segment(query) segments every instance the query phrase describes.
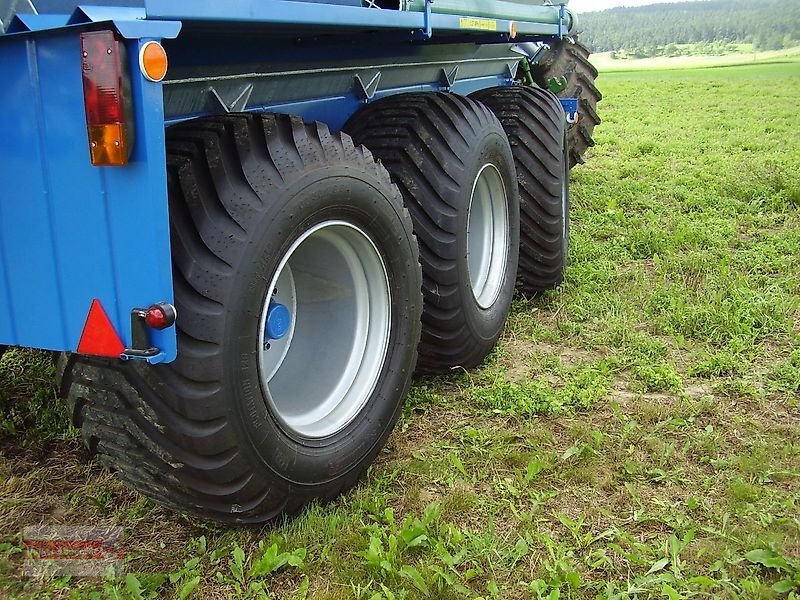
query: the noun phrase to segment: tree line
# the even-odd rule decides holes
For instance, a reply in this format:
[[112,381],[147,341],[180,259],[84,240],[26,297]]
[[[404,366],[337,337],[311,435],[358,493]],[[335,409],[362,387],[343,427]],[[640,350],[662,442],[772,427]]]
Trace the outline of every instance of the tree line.
[[724,53],[737,43],[752,43],[757,50],[775,50],[800,44],[800,3],[795,0],[706,0],[694,2],[684,2],[615,9],[579,14],[579,27],[582,31],[580,40],[594,52],[623,51],[631,55],[651,56],[659,54],[680,53],[679,44],[702,44],[709,53]]

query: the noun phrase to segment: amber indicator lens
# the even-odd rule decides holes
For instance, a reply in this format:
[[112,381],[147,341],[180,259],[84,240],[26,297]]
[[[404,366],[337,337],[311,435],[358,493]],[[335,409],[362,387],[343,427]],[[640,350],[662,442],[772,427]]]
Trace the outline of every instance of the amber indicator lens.
[[158,82],[162,81],[166,75],[168,67],[168,61],[166,52],[161,44],[155,41],[149,41],[143,45],[140,51],[140,67],[143,74],[149,81]]

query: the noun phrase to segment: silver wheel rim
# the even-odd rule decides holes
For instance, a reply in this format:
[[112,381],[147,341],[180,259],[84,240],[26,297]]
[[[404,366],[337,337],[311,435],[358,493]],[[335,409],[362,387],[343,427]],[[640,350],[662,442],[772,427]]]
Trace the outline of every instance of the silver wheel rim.
[[509,227],[506,189],[499,170],[491,163],[482,167],[474,182],[468,215],[467,244],[467,262],[472,293],[478,305],[484,309],[492,308],[497,299],[504,283],[509,243]]
[[[374,243],[361,229],[343,221],[327,221],[312,228],[295,241],[284,255],[268,288],[261,312],[259,331],[259,371],[270,409],[287,431],[309,438],[324,438],[338,433],[351,423],[368,402],[379,380],[389,345],[391,302],[388,277],[384,262]],[[273,301],[287,308],[291,319],[285,334],[278,339],[269,339],[268,319]]]

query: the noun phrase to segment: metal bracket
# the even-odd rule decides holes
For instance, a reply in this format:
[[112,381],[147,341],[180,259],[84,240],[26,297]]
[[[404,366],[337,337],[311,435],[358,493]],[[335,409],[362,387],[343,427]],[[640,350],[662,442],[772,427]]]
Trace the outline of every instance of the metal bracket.
[[557,95],[564,91],[567,88],[568,84],[566,77],[562,76],[554,77],[547,80],[547,88],[553,93]]
[[120,357],[123,360],[146,360],[151,359],[161,353],[160,349],[151,346],[149,336],[148,327],[145,320],[147,315],[147,309],[136,308],[131,311],[131,322],[132,344],[132,348],[126,348]]
[[380,81],[382,75],[382,71],[377,71],[366,85],[359,74],[354,75],[354,80],[357,86],[357,90],[361,95],[363,100],[371,100],[376,94]]
[[425,3],[424,21],[425,29],[424,35],[426,39],[431,39],[433,34],[432,29],[432,8],[433,0],[426,0]]
[[558,36],[559,40],[564,38],[564,23],[566,16],[566,5],[561,3],[559,13]]
[[550,44],[544,43],[540,43],[540,46],[533,56],[529,58],[531,64],[538,64],[543,56],[543,55],[547,53],[551,48]]
[[447,88],[451,88],[454,84],[456,82],[459,68],[456,64],[450,71],[443,67],[441,70],[441,76],[442,82]]
[[252,94],[254,87],[252,83],[247,83],[241,90],[235,99],[229,102],[223,99],[213,86],[209,88],[211,95],[215,98],[225,111],[226,113],[237,112],[243,112],[247,105]]
[[161,330],[171,327],[175,324],[177,313],[173,304],[162,302],[152,305],[148,309],[134,308],[131,312],[131,323],[132,347],[125,349],[119,357],[123,360],[144,360],[150,363],[161,362],[165,354],[159,349],[151,344],[149,329],[153,328]]
[[565,112],[565,116],[567,124],[576,124],[579,120],[580,100],[577,98],[559,98],[560,101]]
[[506,71],[510,79],[515,80],[517,74],[519,66],[519,61],[514,61],[516,62],[506,64]]

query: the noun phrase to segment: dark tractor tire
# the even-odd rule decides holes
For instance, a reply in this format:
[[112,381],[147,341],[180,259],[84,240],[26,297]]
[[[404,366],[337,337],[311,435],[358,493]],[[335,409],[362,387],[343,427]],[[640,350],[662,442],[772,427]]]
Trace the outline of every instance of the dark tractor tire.
[[516,286],[523,295],[529,296],[557,287],[563,280],[568,257],[569,231],[569,176],[568,153],[564,111],[557,97],[547,90],[519,86],[490,88],[470,95],[491,109],[499,119],[510,141],[518,178],[520,197],[520,255]]
[[332,135],[324,124],[308,124],[290,116],[235,114],[189,121],[167,130],[167,164],[179,356],[172,364],[155,366],[72,355],[61,362],[62,393],[70,399],[87,445],[129,485],[163,505],[207,519],[233,524],[256,523],[295,513],[312,500],[327,501],[355,484],[381,450],[397,419],[414,370],[421,326],[421,273],[411,220],[388,173],[346,135]]
[[499,122],[487,107],[465,97],[443,93],[420,93],[392,96],[364,107],[349,120],[345,127],[356,143],[365,145],[383,163],[400,189],[406,206],[410,211],[419,245],[423,274],[424,311],[418,370],[423,373],[445,373],[456,367],[471,368],[481,363],[501,335],[511,305],[517,268],[519,240],[519,199],[511,147]]
[[543,88],[547,90],[549,79],[563,77],[567,79],[567,87],[557,95],[564,98],[580,98],[579,123],[568,125],[568,137],[570,168],[584,163],[587,150],[595,145],[593,134],[595,127],[601,123],[597,110],[597,105],[602,99],[602,94],[596,86],[598,71],[589,61],[590,51],[578,42],[566,39],[553,43],[538,65],[533,66],[534,81]]

